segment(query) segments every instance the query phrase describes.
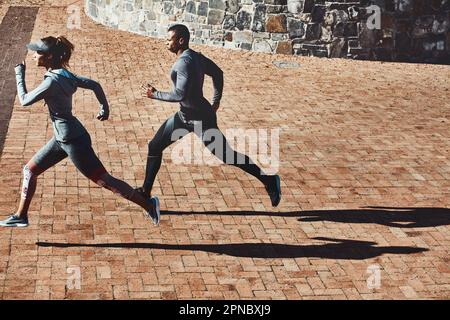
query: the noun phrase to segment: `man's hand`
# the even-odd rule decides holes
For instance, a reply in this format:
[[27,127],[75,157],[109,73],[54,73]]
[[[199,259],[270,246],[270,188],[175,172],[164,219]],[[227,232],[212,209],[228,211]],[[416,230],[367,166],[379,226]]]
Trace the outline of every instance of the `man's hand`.
[[103,106],[97,116],[97,119],[101,121],[103,121],[108,120],[109,116],[109,108],[105,108]]
[[157,91],[152,85],[148,84],[141,86],[142,91],[142,95],[143,97],[152,98],[155,91]]
[[213,107],[214,112],[218,112],[216,111],[218,110],[220,106],[220,102],[216,102],[212,104],[212,109]]

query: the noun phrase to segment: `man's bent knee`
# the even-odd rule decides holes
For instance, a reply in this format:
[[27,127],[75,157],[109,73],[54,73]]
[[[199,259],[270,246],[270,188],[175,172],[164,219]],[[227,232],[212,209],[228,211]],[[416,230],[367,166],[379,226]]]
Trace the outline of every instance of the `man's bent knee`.
[[161,156],[162,156],[162,151],[159,145],[152,140],[148,143],[148,156],[156,157]]

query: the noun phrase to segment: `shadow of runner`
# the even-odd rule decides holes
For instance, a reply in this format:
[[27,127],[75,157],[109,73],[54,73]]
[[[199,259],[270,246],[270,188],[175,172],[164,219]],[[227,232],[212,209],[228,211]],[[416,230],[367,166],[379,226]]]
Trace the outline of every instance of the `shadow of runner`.
[[184,245],[176,244],[142,243],[111,243],[89,244],[63,243],[37,242],[36,245],[44,247],[57,247],[62,248],[79,247],[112,248],[153,249],[172,250],[201,251],[238,257],[263,258],[289,258],[312,257],[333,259],[360,260],[376,257],[385,254],[409,254],[420,253],[428,250],[424,248],[402,246],[382,247],[377,247],[375,242],[339,239],[323,238],[320,237],[312,239],[333,242],[321,245],[296,245],[278,244],[258,243],[260,244],[248,243],[216,244],[188,244]]
[[230,211],[209,211],[201,212],[161,211],[161,215],[222,215],[245,216],[267,216],[290,217],[297,217],[300,222],[328,221],[346,223],[372,223],[390,227],[407,228],[415,228],[432,227],[450,225],[450,209],[444,208],[402,208],[380,207],[365,207],[361,209],[335,210],[323,210],[301,211],[286,212]]
[[326,221],[348,223],[374,223],[390,227],[405,228],[417,228],[432,227],[450,225],[450,209],[444,208],[407,208],[375,207],[364,207],[368,210],[335,210],[313,211],[306,211],[302,212],[299,221]]

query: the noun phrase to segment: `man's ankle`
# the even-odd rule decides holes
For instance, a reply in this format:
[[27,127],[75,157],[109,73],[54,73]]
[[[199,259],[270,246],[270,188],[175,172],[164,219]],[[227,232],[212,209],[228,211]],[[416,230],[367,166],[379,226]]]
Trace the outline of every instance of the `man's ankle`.
[[271,175],[263,175],[262,177],[262,181],[264,185],[267,185],[271,183],[273,178],[273,176]]

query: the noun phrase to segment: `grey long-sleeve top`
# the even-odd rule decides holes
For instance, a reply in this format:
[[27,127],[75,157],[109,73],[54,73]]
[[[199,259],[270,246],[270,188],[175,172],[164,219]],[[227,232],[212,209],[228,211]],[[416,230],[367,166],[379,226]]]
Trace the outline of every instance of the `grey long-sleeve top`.
[[180,56],[174,64],[171,71],[171,79],[173,83],[173,88],[171,92],[166,92],[156,91],[153,95],[154,99],[170,102],[180,102],[180,112],[182,117],[186,120],[199,120],[204,119],[210,115],[213,111],[211,105],[203,95],[203,86],[205,74],[212,77],[214,92],[212,103],[220,102],[223,90],[223,72],[215,63],[203,55],[191,49],[186,49]]
[[87,132],[83,125],[72,113],[72,96],[76,91],[78,87],[93,90],[100,104],[100,107],[107,110],[109,106],[102,88],[99,83],[88,78],[77,76],[73,74],[65,69],[56,69],[47,71],[44,76],[44,80],[38,87],[31,91],[27,92],[25,81],[25,69],[23,65],[19,65],[15,68],[17,87],[17,91],[20,102],[22,106],[28,106],[43,99],[47,105],[52,122],[55,138],[59,141],[66,142],[79,136]]

